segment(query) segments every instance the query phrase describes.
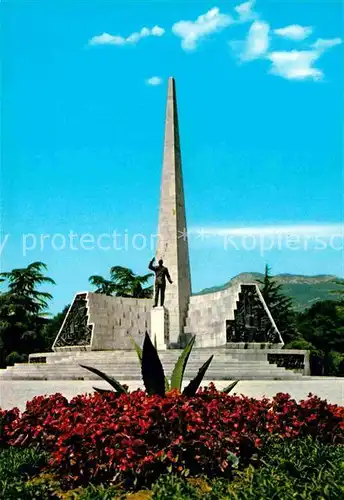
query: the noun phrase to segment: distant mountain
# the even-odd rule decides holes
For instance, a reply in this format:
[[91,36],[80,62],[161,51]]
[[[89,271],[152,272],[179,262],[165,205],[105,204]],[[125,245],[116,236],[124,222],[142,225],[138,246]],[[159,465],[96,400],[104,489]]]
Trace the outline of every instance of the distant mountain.
[[[293,306],[296,311],[302,311],[311,306],[314,302],[326,300],[337,300],[344,299],[344,296],[337,293],[332,293],[340,290],[344,290],[344,280],[331,275],[321,275],[309,276],[286,274],[280,274],[273,277],[275,280],[283,286],[283,292],[293,299]],[[198,295],[219,291],[225,289],[231,285],[240,282],[252,282],[263,279],[264,275],[260,273],[251,272],[253,273],[242,273],[236,276],[223,285],[205,289],[198,293]]]

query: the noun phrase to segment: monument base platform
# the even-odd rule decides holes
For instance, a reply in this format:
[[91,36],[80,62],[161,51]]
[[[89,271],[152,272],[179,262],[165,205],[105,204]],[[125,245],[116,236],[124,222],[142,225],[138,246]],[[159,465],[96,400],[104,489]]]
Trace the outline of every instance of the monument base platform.
[[152,341],[156,346],[158,350],[166,350],[168,346],[169,342],[169,322],[168,311],[164,306],[152,308],[151,313],[151,337]]
[[[206,381],[227,380],[301,380],[304,375],[309,375],[309,351],[278,349],[229,349],[224,346],[220,348],[193,348],[186,369],[185,378],[189,380],[196,376],[201,365],[213,354],[214,358],[206,374]],[[135,350],[116,350],[114,351],[92,351],[36,353],[30,356],[30,363],[19,363],[0,371],[0,380],[97,380],[97,376],[80,367],[81,364],[95,367],[120,380],[141,380],[141,370]],[[170,377],[175,364],[182,351],[178,349],[160,349],[159,356],[163,365],[166,376]]]

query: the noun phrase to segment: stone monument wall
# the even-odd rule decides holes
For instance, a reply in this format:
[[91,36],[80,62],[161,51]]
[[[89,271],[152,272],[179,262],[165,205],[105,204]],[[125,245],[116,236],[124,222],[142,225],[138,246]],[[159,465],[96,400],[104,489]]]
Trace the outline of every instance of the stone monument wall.
[[[281,336],[267,307],[257,284],[253,283],[237,283],[224,290],[207,294],[190,296],[188,315],[184,331],[184,343],[195,334],[196,336],[195,346],[204,348],[226,346],[232,345],[237,348],[245,347],[246,344],[280,347],[284,345]],[[254,312],[259,308],[258,314]]]
[[[84,350],[101,350],[132,349],[130,335],[141,345],[146,331],[150,332],[150,321],[151,299],[141,299],[114,297],[89,292],[84,294],[77,294],[68,313],[53,346],[53,351]],[[85,296],[86,302],[85,307],[75,312],[73,305],[79,300],[80,296]],[[82,329],[86,332],[84,336],[76,334]]]
[[239,286],[234,286],[217,292],[191,296],[189,304],[188,315],[184,329],[186,340],[196,334],[195,347],[214,347],[226,345],[226,319],[234,319],[234,310],[236,307],[236,303],[238,296]]

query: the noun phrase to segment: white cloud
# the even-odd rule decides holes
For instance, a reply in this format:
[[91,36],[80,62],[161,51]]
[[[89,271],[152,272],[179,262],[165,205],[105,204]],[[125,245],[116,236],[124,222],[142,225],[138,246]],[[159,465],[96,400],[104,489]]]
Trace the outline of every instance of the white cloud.
[[342,43],[342,42],[341,38],[325,39],[320,38],[316,40],[317,41],[310,46],[318,52],[322,52],[326,50]]
[[255,4],[255,0],[250,0],[248,1],[243,3],[233,8],[237,13],[239,16],[238,22],[246,22],[254,19],[258,16],[257,15],[253,10],[254,4]]
[[271,73],[278,75],[287,79],[302,80],[307,79],[320,80],[323,76],[323,72],[314,66],[314,64],[326,50],[342,43],[341,38],[336,38],[332,39],[319,39],[310,46],[312,50],[272,52],[266,56],[272,63]]
[[165,30],[162,28],[158,26],[154,26],[151,31],[151,34],[154,36],[162,36],[164,34]]
[[220,247],[225,250],[246,250],[259,252],[261,256],[267,255],[268,252],[275,250],[307,251],[332,250],[339,251],[343,248],[344,236],[344,225],[339,223],[335,224],[297,224],[291,225],[265,226],[252,227],[248,226],[244,227],[197,227],[191,228],[188,232],[190,243],[195,245],[199,244],[203,247]]
[[293,225],[270,226],[256,227],[224,227],[220,228],[212,227],[194,227],[189,230],[190,234],[194,234],[198,235],[201,233],[205,236],[276,236],[278,235],[307,237],[314,236],[325,237],[338,236],[336,235],[344,236],[344,224],[315,224],[311,225],[299,224]]
[[190,51],[195,49],[199,40],[228,26],[234,23],[233,18],[228,15],[220,13],[219,8],[215,7],[206,13],[200,16],[194,21],[187,20],[187,21],[182,20],[177,22],[171,27],[174,34],[182,39],[181,45],[184,50]]
[[270,73],[289,79],[302,80],[309,78],[315,80],[320,80],[323,76],[322,71],[314,67],[313,64],[319,57],[319,53],[315,50],[301,51],[294,50],[290,51],[271,52],[267,57],[272,63]]
[[[316,61],[320,58],[325,51],[333,47],[342,43],[342,38],[325,39],[319,38],[306,49],[302,50],[280,51],[269,51],[269,47],[271,39],[270,34],[270,27],[267,22],[259,20],[255,20],[250,27],[246,40],[228,42],[241,61],[249,61],[260,58],[270,61],[271,65],[269,72],[290,80],[303,80],[307,79],[320,80],[324,77],[322,70],[315,66]],[[274,29],[273,34],[296,41],[300,41],[305,39],[312,33],[313,29],[311,26],[304,26],[294,24],[278,29]],[[249,11],[248,7],[243,4],[235,9],[241,9],[245,12]]]
[[123,45],[125,41],[124,37],[118,36],[113,36],[107,33],[103,33],[102,35],[94,36],[89,42],[90,45],[100,45],[104,44],[119,45]]
[[146,80],[146,82],[148,85],[155,86],[160,85],[162,82],[162,78],[157,76],[154,76]]
[[291,39],[297,41],[303,40],[309,36],[312,33],[313,29],[311,26],[303,26],[295,24],[291,25],[290,25],[283,28],[275,29],[274,32],[275,34],[285,38]]
[[231,42],[230,44],[233,49],[238,52],[239,58],[243,61],[248,61],[259,58],[263,57],[266,53],[268,51],[270,39],[269,34],[270,27],[269,24],[263,21],[254,21],[251,26],[248,33],[247,37],[245,41],[239,41]]
[[158,26],[154,26],[152,29],[146,28],[148,27],[143,27],[140,32],[135,32],[131,34],[126,38],[119,35],[111,35],[107,33],[103,33],[102,35],[95,36],[89,40],[89,45],[118,45],[135,44],[143,38],[151,36],[156,36],[160,37],[165,33],[164,29]]

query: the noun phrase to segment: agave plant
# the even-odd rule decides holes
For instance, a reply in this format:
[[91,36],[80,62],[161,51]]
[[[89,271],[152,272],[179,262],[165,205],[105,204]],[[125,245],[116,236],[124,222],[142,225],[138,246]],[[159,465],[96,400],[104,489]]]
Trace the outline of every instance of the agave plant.
[[[162,364],[156,348],[147,332],[146,332],[142,350],[135,341],[131,338],[134,347],[137,353],[141,368],[142,377],[147,393],[150,395],[156,394],[165,397],[166,391],[173,390],[181,391],[185,371],[188,360],[195,341],[195,335],[189,342],[182,352],[175,365],[170,380],[165,376]],[[191,397],[195,395],[213,358],[213,354],[200,368],[196,376],[183,390],[183,395]],[[83,365],[79,365],[96,374],[110,384],[118,394],[127,393],[129,390],[114,378],[109,376],[97,369]],[[235,381],[222,391],[228,393],[234,388],[238,381]],[[97,391],[103,393],[107,391],[103,389],[93,388]]]

